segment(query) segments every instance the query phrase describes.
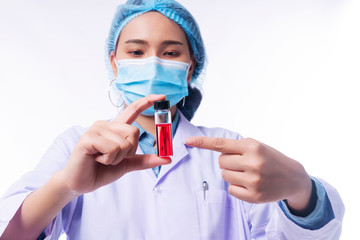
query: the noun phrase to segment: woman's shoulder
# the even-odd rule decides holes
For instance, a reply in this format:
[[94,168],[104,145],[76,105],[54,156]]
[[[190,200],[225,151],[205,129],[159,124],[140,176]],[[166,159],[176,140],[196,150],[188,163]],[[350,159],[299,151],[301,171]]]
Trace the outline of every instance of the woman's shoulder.
[[205,135],[203,136],[211,137],[215,137],[233,139],[240,139],[244,138],[238,133],[221,127],[213,127],[195,126]]
[[233,139],[241,139],[243,138],[240,134],[230,130],[220,127],[211,127],[199,126],[195,125],[191,122],[189,122],[180,112],[180,122],[182,126],[182,130],[186,131],[188,133],[193,136],[198,136],[196,135],[202,134],[203,136],[212,137],[226,138]]
[[76,125],[67,129],[57,136],[56,140],[62,140],[77,139],[77,140],[86,132],[88,128],[86,127],[84,127]]
[[61,133],[56,137],[55,138],[51,147],[54,147],[65,150],[69,153],[71,153],[71,152],[78,142],[80,138],[88,129],[87,127],[84,127],[76,125],[71,127],[67,129]]
[[[75,140],[76,142],[77,143],[81,136],[88,131],[91,126],[90,125],[88,126],[73,125],[61,133],[56,137],[55,141],[70,141]],[[114,118],[105,119],[104,121],[105,121],[109,122],[114,120],[117,116],[112,117]],[[103,121],[102,119],[101,121]]]

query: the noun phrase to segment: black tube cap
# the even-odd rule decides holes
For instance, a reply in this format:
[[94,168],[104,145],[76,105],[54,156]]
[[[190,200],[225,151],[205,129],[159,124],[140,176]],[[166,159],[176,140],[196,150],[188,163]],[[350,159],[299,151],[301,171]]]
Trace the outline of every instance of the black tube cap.
[[158,101],[154,102],[154,108],[155,110],[159,110],[170,109],[170,101],[166,100],[162,101]]

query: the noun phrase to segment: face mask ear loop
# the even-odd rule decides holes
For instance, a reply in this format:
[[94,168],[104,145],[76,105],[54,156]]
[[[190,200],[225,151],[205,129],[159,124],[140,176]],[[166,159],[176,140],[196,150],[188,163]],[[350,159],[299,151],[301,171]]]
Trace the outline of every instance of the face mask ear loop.
[[185,101],[186,97],[183,97],[182,106],[183,108],[185,104]]
[[115,80],[116,82],[116,79],[115,79],[113,79],[110,83],[108,87],[108,97],[112,105],[118,108],[123,107],[124,105],[124,101],[122,101],[122,104],[118,105],[113,102],[111,95],[111,87]]
[[120,65],[119,63],[117,59],[116,61],[116,55],[115,58],[115,65],[118,69]]
[[[191,60],[187,68],[186,80],[187,78],[188,80],[189,71],[192,65],[192,61]],[[183,108],[185,105],[186,97],[183,97],[182,106]],[[189,84],[188,82],[188,86],[189,88]]]
[[[190,63],[188,65],[187,70],[186,79],[188,79],[189,75],[190,68],[192,67],[192,61],[190,61]],[[188,83],[189,84],[191,81]]]

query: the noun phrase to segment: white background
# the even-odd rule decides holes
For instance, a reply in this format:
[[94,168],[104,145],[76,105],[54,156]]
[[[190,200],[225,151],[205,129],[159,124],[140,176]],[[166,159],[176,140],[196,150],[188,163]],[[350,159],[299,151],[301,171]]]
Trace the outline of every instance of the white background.
[[[346,207],[342,239],[352,239],[357,233],[360,210],[358,185],[360,181],[358,168],[360,124],[359,108],[360,100],[359,88],[360,72],[360,0],[283,0],[267,1],[256,0],[198,1],[183,0],[183,4],[191,11],[199,23],[207,49],[208,65],[204,88],[204,100],[193,121],[197,125],[228,128],[247,137],[253,137],[270,145],[302,163],[310,174],[325,179],[339,190]],[[120,2],[112,0],[105,1],[85,0],[71,1],[21,0],[7,1],[1,0],[0,6],[0,195],[4,193],[9,186],[24,173],[32,169],[55,137],[72,125],[89,126],[97,119],[108,119],[115,115],[116,111],[109,102],[107,96],[107,75],[104,65],[104,45],[116,5]]]

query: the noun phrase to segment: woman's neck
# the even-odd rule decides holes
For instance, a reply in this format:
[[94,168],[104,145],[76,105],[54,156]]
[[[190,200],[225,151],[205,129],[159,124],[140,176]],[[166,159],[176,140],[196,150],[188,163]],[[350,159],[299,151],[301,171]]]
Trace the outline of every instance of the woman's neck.
[[[136,120],[137,123],[146,131],[155,137],[155,123],[154,116],[145,116],[140,114]],[[171,115],[172,119],[174,118],[176,111],[176,105],[175,105],[169,110],[171,111]]]

